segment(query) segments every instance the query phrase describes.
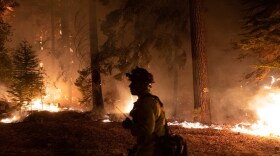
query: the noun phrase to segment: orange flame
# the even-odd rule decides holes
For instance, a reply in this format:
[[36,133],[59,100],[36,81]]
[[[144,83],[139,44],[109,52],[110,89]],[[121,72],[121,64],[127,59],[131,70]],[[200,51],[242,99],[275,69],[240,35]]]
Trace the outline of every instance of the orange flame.
[[238,124],[231,130],[246,133],[263,136],[280,136],[280,127],[278,119],[280,118],[280,112],[279,114],[280,108],[280,90],[278,89],[273,89],[272,86],[275,81],[276,83],[276,78],[275,80],[273,76],[272,78],[272,82],[271,86],[266,86],[264,87],[268,92],[257,95],[253,102],[253,106],[256,107],[256,112],[258,116],[258,120],[257,122],[252,124],[248,123],[244,123]]

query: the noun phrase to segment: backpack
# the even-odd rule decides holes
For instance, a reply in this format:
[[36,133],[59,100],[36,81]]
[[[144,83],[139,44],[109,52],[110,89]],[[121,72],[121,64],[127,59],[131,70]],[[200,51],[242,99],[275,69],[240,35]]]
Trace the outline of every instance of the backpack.
[[[169,129],[166,120],[165,125],[166,135],[159,137],[156,140],[156,150],[157,156],[188,156],[187,143],[183,137],[178,134],[172,134]],[[154,98],[160,103],[161,107],[163,107],[163,104],[157,96],[151,95]]]
[[158,138],[158,139],[156,142],[156,146],[158,155],[163,156],[186,156],[188,155],[187,150],[187,144],[183,137],[177,134],[172,134],[174,135],[166,135]]

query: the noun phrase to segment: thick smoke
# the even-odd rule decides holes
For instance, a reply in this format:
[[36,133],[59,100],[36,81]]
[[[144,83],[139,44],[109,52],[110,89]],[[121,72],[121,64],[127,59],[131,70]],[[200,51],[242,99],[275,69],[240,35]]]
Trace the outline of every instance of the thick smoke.
[[[241,37],[237,35],[241,32],[240,25],[241,27],[241,7],[239,1],[233,0],[228,1],[214,0],[209,1],[205,1],[207,46],[209,81],[209,85],[211,100],[211,106],[212,118],[214,122],[233,122],[243,119],[242,115],[247,114],[248,102],[253,95],[252,88],[243,81],[243,74],[250,70],[250,65],[254,62],[253,60],[240,62],[237,58],[240,51],[232,49],[232,42],[237,41]],[[173,93],[174,89],[174,79],[173,72],[167,69],[169,65],[164,59],[159,57],[155,51],[152,61],[147,69],[154,75],[155,83],[152,88],[152,93],[158,96],[162,101],[166,110],[167,116],[170,118],[174,115],[175,105]],[[73,83],[77,77],[77,71],[80,66],[76,64],[69,66],[69,62],[62,62],[71,60],[64,57],[56,58],[47,53],[43,53],[40,57],[44,63],[44,68],[48,74],[50,83],[54,83],[62,86],[65,90],[63,94],[71,95],[76,97],[79,93],[75,88]],[[183,69],[179,69],[178,77],[178,86],[176,108],[177,117],[184,120],[192,121],[193,105],[194,102],[193,97],[191,50],[190,43],[186,43],[187,61]],[[102,79],[103,95],[106,111],[109,112],[117,113],[116,106],[126,113],[126,104],[136,99],[131,99],[128,86],[129,82],[125,79],[121,81],[114,80],[111,76],[104,76],[103,74]],[[17,18],[13,25],[15,30],[13,40],[17,42],[26,37],[30,41],[34,40],[35,32],[40,32],[33,24],[26,20]],[[99,4],[97,16],[99,14],[98,22],[100,23],[105,17],[109,10]],[[99,44],[102,44],[105,39],[101,32],[99,32]],[[30,9],[29,6],[22,6],[18,12],[20,13],[22,9]],[[62,78],[66,75],[69,82]],[[115,8],[111,4],[109,9]],[[69,79],[70,74],[71,80]]]

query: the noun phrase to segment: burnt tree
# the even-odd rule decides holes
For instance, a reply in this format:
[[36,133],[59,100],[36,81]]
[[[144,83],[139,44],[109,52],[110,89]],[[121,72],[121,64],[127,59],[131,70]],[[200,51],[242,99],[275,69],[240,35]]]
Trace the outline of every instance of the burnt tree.
[[203,9],[203,0],[190,0],[190,13],[191,35],[191,42],[193,69],[193,75],[194,97],[194,120],[202,123],[209,124],[211,123],[210,102],[209,92],[208,85],[208,79],[207,62],[205,42],[205,32],[203,14],[204,14]]
[[90,48],[91,60],[91,64],[92,84],[92,98],[93,106],[95,106],[98,111],[98,112],[102,112],[104,109],[103,98],[102,96],[101,83],[100,68],[98,56],[98,45],[97,30],[97,26],[96,7],[96,0],[89,0],[89,16],[90,40]]

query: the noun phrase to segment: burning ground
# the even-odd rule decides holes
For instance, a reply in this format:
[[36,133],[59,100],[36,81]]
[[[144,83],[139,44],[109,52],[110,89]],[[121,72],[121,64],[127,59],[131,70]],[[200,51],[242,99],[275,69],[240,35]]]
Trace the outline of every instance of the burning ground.
[[[68,112],[60,112],[56,113],[46,112],[38,112],[27,117],[23,122],[6,124],[1,122],[0,127],[0,139],[1,137],[0,146],[1,148],[0,155],[86,155],[103,156],[110,155],[112,156],[126,154],[127,148],[130,148],[135,142],[134,138],[130,135],[129,131],[123,129],[120,122],[106,122],[93,120],[90,115],[86,113]],[[181,134],[188,141],[189,155],[280,155],[280,139],[276,137],[262,137],[239,133],[223,128],[219,130],[211,128],[196,129],[192,128],[184,128],[180,126],[170,126],[173,133]]]

